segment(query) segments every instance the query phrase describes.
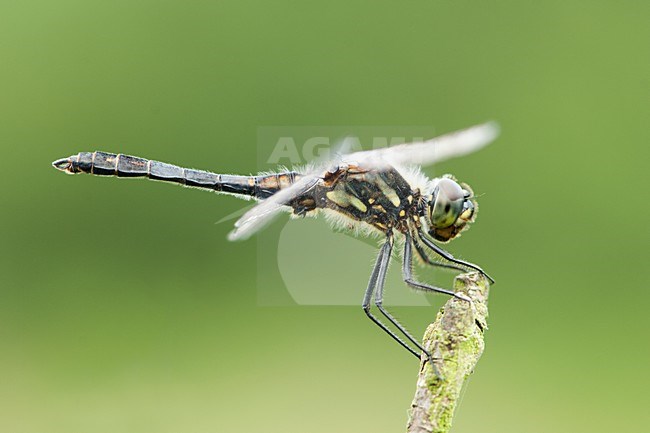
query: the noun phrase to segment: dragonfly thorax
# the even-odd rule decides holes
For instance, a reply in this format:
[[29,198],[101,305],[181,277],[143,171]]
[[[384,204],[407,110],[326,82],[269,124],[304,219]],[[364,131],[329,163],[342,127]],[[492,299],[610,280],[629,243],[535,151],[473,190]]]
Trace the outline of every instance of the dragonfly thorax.
[[467,184],[459,183],[450,175],[446,175],[433,184],[433,189],[426,197],[427,206],[425,214],[425,218],[429,228],[429,234],[435,239],[442,242],[448,241],[459,235],[461,231],[469,227],[468,223],[474,222],[476,211],[478,207],[476,202],[473,198],[473,194],[471,189]]

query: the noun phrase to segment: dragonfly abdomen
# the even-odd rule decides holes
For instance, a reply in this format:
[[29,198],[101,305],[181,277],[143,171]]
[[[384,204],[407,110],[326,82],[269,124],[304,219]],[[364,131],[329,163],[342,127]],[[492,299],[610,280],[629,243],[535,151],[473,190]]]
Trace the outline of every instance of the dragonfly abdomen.
[[284,172],[259,175],[254,177],[256,190],[256,197],[262,199],[268,198],[283,189],[287,188],[292,185],[301,177],[300,173],[292,171]]
[[53,167],[71,174],[84,173],[102,176],[133,177],[144,177],[154,180],[169,182],[224,193],[254,197],[260,199],[267,198],[295,181],[296,173],[291,172],[270,175],[248,176],[219,174],[206,171],[180,167],[175,165],[133,156],[95,151],[97,152],[82,152],[76,155],[55,161]]

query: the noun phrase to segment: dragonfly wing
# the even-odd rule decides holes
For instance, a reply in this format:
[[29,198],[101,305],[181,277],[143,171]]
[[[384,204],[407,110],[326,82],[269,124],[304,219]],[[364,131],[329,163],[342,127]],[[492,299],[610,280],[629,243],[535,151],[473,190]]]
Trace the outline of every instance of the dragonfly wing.
[[228,235],[228,239],[232,241],[246,239],[269,223],[274,218],[284,210],[289,201],[313,188],[321,178],[315,174],[309,174],[302,177],[293,184],[287,188],[279,191],[267,199],[261,202],[245,213],[235,224],[235,229]]
[[245,240],[268,224],[272,220],[283,211],[286,210],[286,205],[293,199],[305,193],[318,184],[321,179],[321,173],[329,167],[337,167],[343,155],[349,152],[353,144],[349,138],[345,138],[339,145],[335,147],[334,153],[322,158],[317,159],[309,164],[307,173],[302,175],[296,182],[287,188],[279,191],[267,199],[261,202],[245,213],[235,224],[235,229],[227,236],[230,241]]
[[284,210],[289,202],[317,185],[320,180],[323,167],[339,167],[339,162],[343,160],[360,163],[364,166],[381,170],[383,166],[388,169],[393,165],[428,165],[474,152],[488,144],[498,135],[498,125],[490,122],[438,137],[427,141],[403,144],[382,149],[369,151],[363,151],[345,155],[349,147],[345,140],[336,153],[336,157],[329,161],[321,161],[309,174],[305,174],[291,186],[278,192],[246,212],[235,224],[235,228],[229,235],[229,240],[241,240],[246,239],[269,223],[276,216]]
[[417,165],[426,166],[456,157],[462,156],[476,151],[487,145],[498,136],[499,128],[497,124],[492,121],[421,142],[407,143],[376,150],[359,152],[349,155],[350,159],[357,160],[378,167],[385,165]]

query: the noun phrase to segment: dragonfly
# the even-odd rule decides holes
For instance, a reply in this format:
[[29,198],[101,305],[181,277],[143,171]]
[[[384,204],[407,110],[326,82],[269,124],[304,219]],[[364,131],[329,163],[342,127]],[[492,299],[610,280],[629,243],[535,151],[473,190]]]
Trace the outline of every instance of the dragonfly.
[[[385,282],[390,259],[397,244],[402,248],[402,276],[406,285],[417,291],[446,294],[471,303],[464,294],[418,281],[413,272],[414,256],[424,265],[448,268],[459,272],[474,271],[481,273],[493,284],[493,279],[475,264],[456,258],[440,246],[456,238],[475,221],[478,206],[471,188],[450,175],[429,179],[422,173],[422,167],[477,151],[493,141],[498,135],[498,126],[491,121],[424,141],[408,143],[377,149],[341,154],[329,160],[317,162],[308,168],[270,172],[251,176],[222,174],[188,168],[128,155],[102,152],[84,152],[52,162],[55,168],[69,174],[85,173],[99,176],[140,177],[256,200],[256,205],[243,214],[228,237],[231,241],[247,239],[280,214],[287,211],[295,218],[323,214],[336,225],[367,235],[378,235],[382,240],[362,301],[362,309],[371,320],[405,349],[419,359],[424,355],[431,362],[433,357],[383,305]],[[372,310],[374,304],[378,315]]]

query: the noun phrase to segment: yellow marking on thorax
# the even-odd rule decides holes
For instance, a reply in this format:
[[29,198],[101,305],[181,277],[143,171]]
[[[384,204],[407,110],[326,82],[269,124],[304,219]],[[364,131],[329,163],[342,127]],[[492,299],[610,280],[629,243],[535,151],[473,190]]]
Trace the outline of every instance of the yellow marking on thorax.
[[356,197],[349,194],[344,191],[334,190],[326,193],[326,195],[329,200],[342,207],[347,207],[351,205],[357,209],[362,212],[367,212],[367,208],[365,204],[360,200]]
[[399,207],[401,202],[395,190],[385,183],[381,178],[377,177],[375,180],[376,184],[378,185],[382,192],[391,202],[395,207]]
[[367,208],[365,204],[360,200],[356,197],[352,196],[350,198],[350,203],[356,208],[362,212],[367,212]]

